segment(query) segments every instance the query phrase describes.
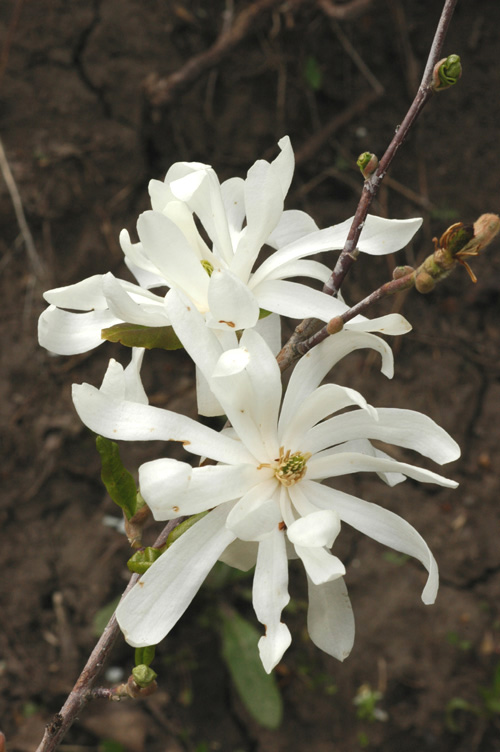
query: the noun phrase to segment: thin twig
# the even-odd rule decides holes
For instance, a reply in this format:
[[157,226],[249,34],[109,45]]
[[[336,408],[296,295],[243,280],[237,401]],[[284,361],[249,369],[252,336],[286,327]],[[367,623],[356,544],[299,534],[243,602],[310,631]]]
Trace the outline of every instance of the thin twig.
[[[120,632],[114,613],[91,654],[81,674],[63,706],[46,728],[44,736],[36,752],[53,752],[63,738],[82,708],[95,696],[107,696],[106,692],[93,693],[93,686],[101,672],[104,664]],[[162,546],[171,531],[181,522],[180,518],[168,522],[156,540],[153,546],[158,548]],[[122,596],[122,600],[136,583],[140,575],[133,574]]]
[[[432,82],[432,71],[440,58],[443,42],[458,0],[445,0],[440,19],[434,37],[420,85],[416,95],[406,115],[381,159],[377,170],[365,183],[345,244],[330,278],[323,288],[323,292],[333,296],[337,294],[356,257],[356,247],[370,207],[377,193],[391,163],[423,108],[433,95]],[[316,319],[309,319],[301,322],[278,356],[278,361],[282,370],[287,368],[305,352],[317,343],[314,336],[324,324]],[[299,343],[303,345],[299,351],[297,347]]]
[[9,165],[5,152],[1,138],[0,139],[0,170],[4,179],[12,201],[17,220],[35,276],[41,279],[45,276],[45,269],[37,252],[31,232],[27,223],[20,194]]
[[159,109],[167,107],[180,92],[184,91],[202,75],[211,69],[249,34],[258,17],[264,12],[279,4],[283,0],[258,0],[248,5],[238,16],[230,27],[225,22],[218,38],[212,46],[197,55],[191,57],[184,66],[165,78],[159,78],[154,75],[147,78],[145,86],[147,96],[152,106]]
[[332,0],[318,0],[318,4],[325,14],[331,18],[338,20],[348,20],[359,16],[372,4],[372,0],[351,0],[351,2],[340,5],[335,4]]

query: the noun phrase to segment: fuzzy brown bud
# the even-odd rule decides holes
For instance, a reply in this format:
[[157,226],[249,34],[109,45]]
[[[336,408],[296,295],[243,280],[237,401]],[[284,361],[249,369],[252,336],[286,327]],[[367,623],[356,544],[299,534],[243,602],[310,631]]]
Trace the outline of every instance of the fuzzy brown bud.
[[432,276],[428,273],[424,271],[421,271],[416,274],[415,281],[415,289],[422,294],[426,294],[430,292],[434,289],[435,285],[435,281]]
[[396,280],[406,276],[414,271],[413,267],[406,265],[404,266],[399,266],[394,269],[392,275],[392,279]]
[[344,326],[344,322],[340,316],[336,316],[329,321],[326,326],[326,330],[329,335],[333,335],[341,331]]

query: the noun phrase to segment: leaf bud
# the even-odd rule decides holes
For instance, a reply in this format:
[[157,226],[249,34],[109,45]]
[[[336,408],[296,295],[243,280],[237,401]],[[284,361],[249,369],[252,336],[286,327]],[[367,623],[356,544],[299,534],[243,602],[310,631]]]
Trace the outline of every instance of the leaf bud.
[[376,169],[378,165],[379,161],[376,155],[370,152],[363,152],[358,158],[356,163],[362,174],[366,180]]
[[417,272],[415,279],[415,289],[422,294],[426,294],[430,292],[434,289],[435,285],[435,281],[429,273],[424,271],[419,271],[421,272]]
[[400,279],[408,275],[414,271],[413,267],[406,265],[402,266],[395,267],[392,274],[392,278],[395,280]]
[[432,80],[433,80],[432,87],[434,91],[442,91],[456,84],[462,74],[462,69],[460,57],[453,53],[446,58],[444,58],[437,62],[434,68]]
[[132,669],[132,675],[135,682],[139,687],[144,688],[149,686],[157,677],[156,672],[148,666],[142,664]]

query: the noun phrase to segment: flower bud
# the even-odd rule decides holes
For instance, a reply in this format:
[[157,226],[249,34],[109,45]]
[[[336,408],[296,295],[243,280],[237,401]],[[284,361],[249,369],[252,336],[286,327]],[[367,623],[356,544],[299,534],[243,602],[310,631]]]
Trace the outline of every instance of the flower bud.
[[362,175],[366,179],[375,171],[377,167],[379,162],[377,156],[370,152],[363,152],[358,158],[356,163],[360,170]]
[[428,273],[424,271],[421,271],[416,274],[415,281],[415,287],[417,291],[423,294],[427,294],[433,290],[435,286],[435,281],[432,276]]
[[392,275],[392,279],[396,280],[406,276],[414,271],[413,267],[406,265],[404,266],[399,266],[394,269]]
[[344,323],[341,316],[336,316],[327,323],[326,330],[329,335],[333,335],[341,331],[344,327]]
[[446,89],[457,83],[462,74],[462,69],[460,57],[456,54],[452,54],[447,57],[442,59],[436,63],[433,72],[433,81],[432,88],[436,91],[441,91]]
[[156,672],[148,666],[142,664],[132,669],[132,675],[135,682],[139,687],[144,688],[149,686],[157,677]]

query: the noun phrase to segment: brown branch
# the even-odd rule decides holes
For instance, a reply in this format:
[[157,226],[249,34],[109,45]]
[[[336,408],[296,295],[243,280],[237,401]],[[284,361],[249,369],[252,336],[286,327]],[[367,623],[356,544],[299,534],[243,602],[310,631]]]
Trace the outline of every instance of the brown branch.
[[[108,697],[107,692],[94,692],[93,687],[103,668],[105,662],[120,632],[114,613],[91,654],[81,674],[63,706],[47,726],[42,740],[36,752],[54,752],[79,713],[88,702],[95,697]],[[171,531],[180,523],[182,519],[176,519],[167,523],[153,545],[158,548],[162,546]],[[139,579],[139,575],[133,574],[121,599],[128,593]]]
[[257,19],[261,14],[279,4],[283,0],[258,0],[251,3],[239,14],[230,28],[224,27],[214,44],[206,50],[190,58],[181,68],[165,78],[159,78],[154,74],[150,75],[146,80],[145,86],[146,94],[152,106],[160,109],[168,106],[178,94],[184,91],[202,75],[211,69],[249,34]]
[[[406,115],[381,159],[375,173],[366,181],[344,246],[330,278],[323,288],[323,292],[333,296],[337,294],[356,257],[356,246],[370,207],[377,193],[391,163],[423,108],[433,95],[432,82],[432,75],[434,67],[440,58],[444,39],[456,6],[457,0],[445,0],[440,19],[433,40],[419,89]],[[278,362],[282,371],[287,368],[303,354],[298,348],[299,343],[307,339],[311,343],[313,335],[323,326],[323,322],[316,319],[306,319],[300,323],[278,356]]]
[[319,6],[327,16],[336,20],[346,20],[358,17],[362,13],[372,4],[372,0],[352,0],[348,3],[340,5],[335,4],[332,0],[318,0],[318,4]]

